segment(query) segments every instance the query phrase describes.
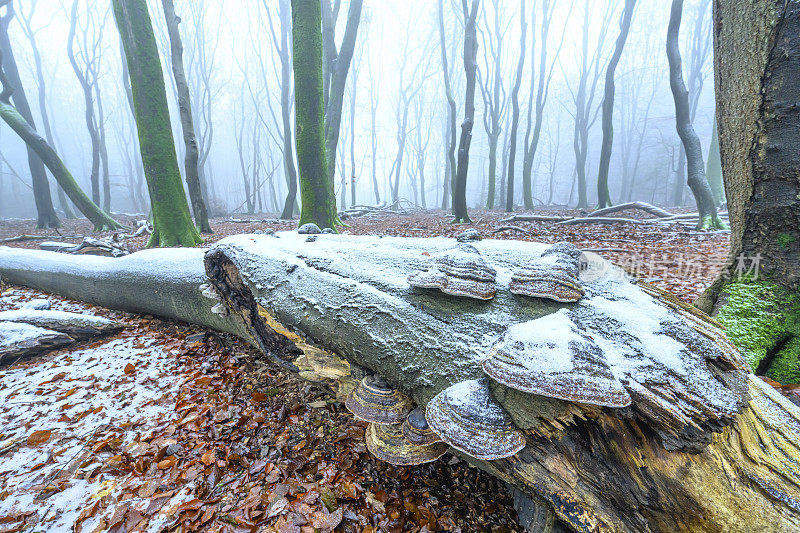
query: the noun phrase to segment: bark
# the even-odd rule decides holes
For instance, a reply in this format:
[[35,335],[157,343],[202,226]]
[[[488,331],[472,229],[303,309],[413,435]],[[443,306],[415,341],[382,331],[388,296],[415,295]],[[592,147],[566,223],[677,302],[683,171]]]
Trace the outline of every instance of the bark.
[[[495,204],[496,191],[497,158],[498,142],[502,131],[501,122],[506,106],[506,94],[502,85],[503,63],[502,46],[503,42],[502,13],[496,0],[492,0],[492,5],[494,12],[494,27],[492,32],[487,28],[482,32],[485,51],[484,55],[486,75],[487,79],[479,83],[485,107],[483,120],[489,146],[488,163],[488,186],[486,208],[493,209]],[[485,44],[488,38],[488,46]],[[523,7],[521,12],[525,12]]]
[[[592,303],[615,299],[608,319],[617,320],[638,309],[672,318],[666,335],[680,347],[678,367],[661,358],[664,338],[642,339],[629,321],[619,321],[621,333],[598,331],[597,335],[637,348],[620,351],[621,364],[639,367],[623,383],[632,399],[631,407],[614,409],[550,399],[492,385],[492,393],[524,435],[526,448],[511,458],[492,461],[467,460],[517,487],[573,531],[648,532],[790,531],[799,527],[800,476],[795,466],[800,454],[800,410],[743,368],[740,357],[710,320],[666,294],[613,277],[586,282],[586,301],[570,306],[512,296],[505,281],[499,282],[497,296],[488,302],[446,296],[434,291],[410,290],[397,280],[421,267],[421,259],[453,245],[442,240],[332,236],[309,243],[304,236],[288,233],[273,237],[231,237],[214,246],[205,256],[205,270],[229,314],[224,318],[209,312],[211,303],[200,296],[200,250],[144,251],[121,259],[81,258],[85,263],[65,263],[62,255],[10,249],[0,250],[0,273],[8,281],[119,309],[191,321],[243,335],[283,367],[301,372],[301,376],[345,388],[365,372],[378,372],[422,406],[450,384],[484,376],[478,363],[510,324],[532,320],[564,308],[591,323],[596,311]],[[544,251],[547,246],[521,242],[485,240],[475,244],[485,258],[500,271],[499,281]]]
[[[0,19],[0,52],[5,58],[3,67],[6,78],[4,85],[13,99],[14,106],[27,124],[35,131],[35,124],[30,107],[20,77],[8,34],[8,27],[14,15],[13,6],[9,1],[6,5],[6,13]],[[44,164],[40,157],[29,145],[27,151],[35,202],[37,210],[37,228],[43,228],[47,227],[54,228],[61,225],[52,203],[51,195]]]
[[706,176],[712,191],[715,203],[719,207],[725,200],[725,193],[723,181],[720,153],[719,139],[717,122],[715,116],[711,141],[707,163],[706,172]]
[[[0,70],[0,84],[2,88],[0,95],[0,117],[17,133],[27,146],[49,169],[60,186],[66,193],[81,213],[89,219],[97,230],[118,229],[123,228],[85,195],[52,147],[10,103],[9,99],[12,91],[12,87],[2,70]],[[0,68],[3,63],[3,54],[0,50]]]
[[438,1],[438,25],[443,78],[447,103],[446,165],[446,171],[443,190],[442,209],[448,209],[450,201],[450,195],[456,182],[456,160],[455,156],[456,144],[456,104],[454,99],[450,74],[450,66],[448,58],[445,34],[443,7],[443,0]]
[[479,7],[479,0],[472,0],[470,8],[466,0],[462,0],[462,7],[465,23],[463,54],[463,63],[466,77],[465,100],[465,113],[460,136],[455,180],[453,190],[453,215],[456,222],[468,223],[470,220],[467,209],[466,190],[469,161],[469,154],[472,137],[475,109],[474,105],[477,63],[477,36],[476,23]]
[[292,17],[296,126],[296,144],[302,201],[300,225],[313,222],[321,228],[334,228],[337,221],[336,200],[328,171],[325,150],[325,126],[323,97],[321,7],[319,0],[292,0]]
[[147,246],[194,246],[202,241],[193,223],[181,180],[170,121],[164,79],[150,17],[145,0],[113,0],[114,17],[124,46],[129,72],[141,153],[150,195],[153,223],[153,231]]
[[610,207],[612,203],[608,185],[608,176],[613,143],[613,114],[615,94],[615,82],[614,78],[617,66],[621,58],[630,28],[632,17],[636,4],[636,0],[626,0],[624,10],[620,20],[620,31],[615,48],[606,70],[604,99],[602,105],[602,125],[603,135],[598,175],[598,207],[603,208]]
[[163,7],[170,43],[172,70],[178,92],[178,104],[185,148],[185,176],[195,220],[195,225],[201,233],[212,233],[208,218],[208,213],[202,192],[198,169],[199,153],[194,127],[189,87],[187,83],[183,59],[183,46],[180,35],[179,26],[181,19],[176,15],[173,0],[162,0]]
[[688,96],[688,91],[683,81],[681,58],[679,47],[679,33],[684,0],[673,0],[667,38],[667,52],[670,68],[670,84],[676,108],[676,127],[686,154],[687,170],[687,182],[694,195],[700,217],[700,223],[698,227],[702,229],[721,228],[725,226],[719,218],[710,187],[706,178],[701,144],[691,122],[691,112]]
[[519,91],[522,77],[526,51],[527,23],[525,16],[526,6],[524,0],[522,0],[520,16],[520,53],[515,77],[514,85],[512,89],[512,118],[510,134],[510,144],[508,160],[507,191],[505,210],[510,213],[514,208],[514,196],[517,142],[519,123],[520,110],[519,101]]
[[742,347],[746,356],[759,371],[785,382],[800,382],[800,224],[800,130],[793,126],[800,118],[800,89],[796,82],[800,74],[800,1],[759,0],[743,10],[737,1],[715,0],[715,69],[720,152],[731,226],[731,250],[724,272],[696,304],[704,310],[715,313],[733,341]]

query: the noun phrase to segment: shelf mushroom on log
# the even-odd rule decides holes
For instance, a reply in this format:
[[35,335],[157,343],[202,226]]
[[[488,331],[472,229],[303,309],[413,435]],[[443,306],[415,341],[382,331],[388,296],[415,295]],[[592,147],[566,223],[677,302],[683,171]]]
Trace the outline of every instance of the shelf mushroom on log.
[[[92,303],[186,320],[239,333],[284,367],[353,390],[363,376],[380,376],[381,386],[407,396],[418,408],[404,407],[404,422],[371,426],[366,436],[374,452],[387,458],[411,442],[402,425],[422,425],[418,414],[424,409],[429,430],[450,446],[459,441],[431,413],[441,406],[448,417],[493,424],[498,433],[484,441],[504,458],[480,459],[466,446],[457,454],[521,490],[570,530],[579,532],[800,531],[800,410],[755,376],[711,319],[650,287],[636,283],[608,264],[603,274],[580,280],[585,295],[574,304],[513,294],[509,289],[514,272],[542,259],[549,246],[524,242],[485,240],[469,243],[496,274],[494,298],[483,300],[410,287],[407,277],[430,267],[431,259],[457,247],[456,240],[322,235],[310,243],[295,231],[268,236],[242,235],[221,240],[205,254],[205,280],[195,250],[148,251],[117,259],[61,267],[49,256],[36,256],[36,268],[30,269],[32,251],[0,249],[0,274],[8,281],[78,298],[89,289]],[[158,252],[170,257],[180,275],[167,275]],[[204,298],[199,285],[210,282],[220,300]],[[211,313],[212,304],[225,306],[226,315]]]

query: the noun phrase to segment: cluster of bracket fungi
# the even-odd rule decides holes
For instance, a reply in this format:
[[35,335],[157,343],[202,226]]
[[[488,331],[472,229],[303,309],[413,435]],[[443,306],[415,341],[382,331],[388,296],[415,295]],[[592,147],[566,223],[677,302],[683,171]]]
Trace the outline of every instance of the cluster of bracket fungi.
[[[356,417],[370,423],[366,432],[367,449],[376,457],[395,465],[418,465],[436,460],[452,447],[472,457],[483,460],[495,460],[513,456],[525,447],[525,436],[514,425],[510,417],[492,395],[488,378],[460,382],[440,392],[424,407],[413,408],[412,399],[394,389],[380,376],[366,376],[348,396],[346,406]],[[425,269],[413,273],[407,278],[410,285],[417,288],[436,289],[447,294],[484,300],[491,300],[496,294],[496,271],[469,241],[480,240],[473,235],[465,235],[454,248],[433,256]],[[530,297],[551,299],[560,302],[576,302],[585,294],[578,279],[580,250],[568,243],[558,243],[547,250],[541,257],[513,274],[510,289],[513,293]],[[486,375],[502,384],[522,391],[545,394],[547,390],[526,384],[503,370],[514,366],[503,363],[503,358],[514,355],[507,351],[494,351],[483,365]]]

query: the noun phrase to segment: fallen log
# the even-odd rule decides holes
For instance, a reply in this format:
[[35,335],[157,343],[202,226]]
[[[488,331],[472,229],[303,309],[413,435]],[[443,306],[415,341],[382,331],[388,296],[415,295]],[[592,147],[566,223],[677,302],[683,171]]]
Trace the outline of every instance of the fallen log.
[[7,311],[0,311],[0,321],[22,323],[65,334],[77,341],[117,333],[125,327],[121,324],[102,317],[61,311],[28,309],[18,309]]
[[[311,378],[332,380],[347,389],[364,374],[376,374],[419,405],[440,408],[428,423],[450,414],[453,427],[437,433],[471,462],[517,487],[562,523],[574,531],[651,532],[696,531],[800,531],[800,410],[750,373],[737,352],[707,317],[648,287],[638,287],[610,266],[581,279],[586,296],[574,305],[512,294],[512,280],[534,264],[547,264],[544,244],[486,240],[470,243],[486,264],[468,263],[453,239],[413,239],[317,235],[309,237],[291,232],[272,237],[236,236],[212,246],[205,258],[205,269],[229,316],[219,318],[228,332],[236,329],[277,360]],[[79,277],[93,303],[209,324],[209,303],[186,280],[199,284],[197,250],[154,250],[93,264],[90,268],[57,266],[65,256],[39,255],[31,265],[33,251],[0,249],[0,274],[9,281],[80,298]],[[486,301],[442,294],[439,290],[410,288],[407,276],[449,266],[461,287],[469,287],[478,271],[496,274],[479,280],[481,284],[495,283],[493,298]],[[476,414],[481,423],[497,428],[466,443],[458,440],[457,414]],[[370,425],[368,447],[392,444],[386,438],[401,438],[395,429],[377,433]],[[141,296],[120,303],[110,296],[129,292],[133,275]],[[487,444],[486,454],[473,451],[470,445]],[[513,453],[500,459],[504,441]]]
[[639,225],[653,223],[657,223],[657,220],[643,220],[626,218],[606,217],[592,217],[589,216],[581,218],[573,218],[556,223],[559,225],[594,224],[610,224],[625,223]]
[[0,321],[0,364],[5,365],[25,357],[30,357],[38,354],[65,346],[74,342],[72,338],[64,334],[23,323],[19,323]]
[[673,216],[673,214],[663,209],[644,202],[630,202],[597,210],[586,216],[591,217],[602,217],[614,213],[629,210],[641,210],[660,218],[665,218]]

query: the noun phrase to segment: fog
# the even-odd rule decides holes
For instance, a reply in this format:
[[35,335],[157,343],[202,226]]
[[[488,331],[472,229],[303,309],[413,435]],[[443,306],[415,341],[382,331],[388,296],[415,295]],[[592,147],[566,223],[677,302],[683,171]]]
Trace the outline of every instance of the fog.
[[[357,204],[376,204],[372,168],[381,202],[392,202],[391,184],[398,165],[398,144],[404,144],[398,196],[404,206],[424,206],[419,181],[424,178],[425,208],[441,208],[446,173],[447,111],[437,17],[438,2],[432,0],[366,0],[345,95],[335,179],[338,207],[350,206],[353,182]],[[210,209],[217,216],[248,212],[280,213],[286,193],[280,113],[280,65],[269,22],[278,33],[278,0],[175,0],[185,51],[185,60]],[[665,43],[670,4],[655,0],[639,0],[616,77],[615,132],[609,182],[614,202],[631,199],[666,204],[690,202],[675,123],[675,110],[670,90]],[[590,205],[597,200],[596,186],[601,133],[599,115],[606,65],[617,37],[623,4],[621,0],[556,0],[547,45],[547,71],[552,73],[533,170],[535,204],[577,204],[574,139],[576,104],[582,61],[583,24],[588,19],[589,129],[586,169]],[[46,89],[47,110],[57,150],[85,192],[91,189],[92,144],[85,120],[84,94],[66,53],[73,0],[16,0],[16,15],[9,27],[11,43],[38,129],[42,132],[35,59],[22,23],[29,17],[41,57]],[[107,0],[78,0],[75,46],[76,61],[83,70],[95,55],[98,86],[92,97],[96,108],[100,96],[111,189],[111,211],[121,213],[144,212],[147,193],[140,172],[134,121],[126,97],[118,32]],[[501,184],[506,168],[512,85],[520,52],[519,0],[482,0],[478,23],[478,82],[491,90],[495,69],[499,69],[501,126],[497,151],[497,200],[494,206],[502,209]],[[714,114],[710,0],[686,0],[681,35],[684,76],[696,107],[694,126],[707,153],[711,139]],[[0,217],[34,218],[36,213],[24,144],[3,122],[0,126]],[[521,105],[515,205],[522,205],[522,151],[528,125],[529,94],[536,89],[541,48],[542,0],[526,0],[527,47],[519,99]],[[488,118],[483,91],[478,90],[466,197],[471,208],[486,205],[490,145],[485,123]],[[464,113],[463,16],[460,2],[445,0],[444,19],[449,65],[460,125]],[[160,49],[178,156],[183,157],[183,146],[161,2],[150,1],[150,12]],[[344,30],[349,0],[342,0],[336,33],[337,45]],[[262,184],[260,196],[249,207],[244,182]],[[499,64],[491,55],[499,44],[503,45]],[[54,204],[60,206],[52,178]],[[355,89],[355,105],[351,120],[352,93]]]

